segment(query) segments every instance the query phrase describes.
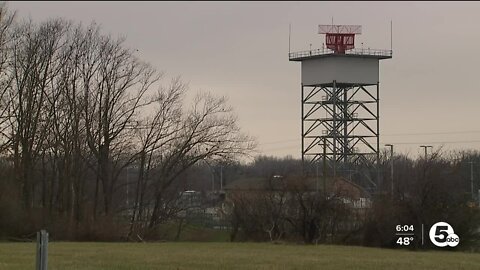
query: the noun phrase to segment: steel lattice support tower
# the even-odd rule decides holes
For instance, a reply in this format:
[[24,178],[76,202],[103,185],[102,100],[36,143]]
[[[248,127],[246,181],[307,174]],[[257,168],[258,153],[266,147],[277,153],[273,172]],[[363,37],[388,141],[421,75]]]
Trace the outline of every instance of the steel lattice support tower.
[[[376,171],[376,176],[368,179],[375,187],[379,180],[379,174],[378,170],[380,138],[379,129],[379,60],[392,58],[392,50],[354,49],[354,36],[361,33],[361,26],[349,26],[321,25],[319,33],[326,34],[327,48],[292,53],[288,53],[290,61],[300,61],[302,66],[301,101],[301,119],[302,159],[304,166],[318,163],[322,158],[326,160],[334,177],[340,174],[345,174],[353,169],[364,168]],[[325,153],[323,148],[325,142]]]
[[326,158],[331,165],[334,177],[338,171],[346,171],[359,165],[372,166],[378,162],[379,147],[379,84],[371,85],[360,85],[338,84],[334,81],[330,84],[314,86],[302,86],[302,160],[311,163],[317,162],[323,158],[323,142],[326,142]]

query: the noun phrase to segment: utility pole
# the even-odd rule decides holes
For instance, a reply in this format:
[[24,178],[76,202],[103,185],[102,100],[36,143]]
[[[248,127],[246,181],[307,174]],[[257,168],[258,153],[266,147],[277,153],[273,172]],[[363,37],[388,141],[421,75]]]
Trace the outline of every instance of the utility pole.
[[220,190],[223,191],[223,167],[224,166],[220,165]]
[[323,140],[323,180],[324,196],[325,200],[327,196],[326,183],[327,174],[326,167],[326,149],[327,145],[326,141],[326,137],[324,137]]
[[421,145],[420,147],[424,148],[425,154],[425,161],[427,161],[427,148],[434,148],[430,145]]
[[390,154],[391,176],[391,195],[393,198],[394,190],[394,172],[393,155],[393,144],[387,144],[384,146],[390,147]]
[[127,166],[126,169],[126,199],[127,209],[129,209],[129,166]]
[[[324,136],[323,141],[323,143],[318,143],[319,146],[323,146],[323,169],[322,167],[323,173],[323,191],[325,198],[326,196],[326,139]],[[318,194],[319,190],[319,170],[318,165],[319,161],[317,158],[316,167],[316,191]]]
[[210,165],[209,165],[212,175],[212,192],[215,192],[215,184],[214,180],[215,178],[214,171]]
[[[319,160],[317,159],[315,163],[316,163],[316,192],[318,195],[319,189]],[[317,145],[321,145],[320,143]]]
[[472,200],[474,200],[474,192],[473,185],[474,187],[473,182],[474,182],[473,177],[473,166],[474,162],[473,161],[471,161],[467,163],[470,163],[471,181],[471,192]]
[[209,162],[205,159],[203,159],[208,166],[212,175],[212,192],[216,191],[215,190],[214,175],[214,171],[212,167]]

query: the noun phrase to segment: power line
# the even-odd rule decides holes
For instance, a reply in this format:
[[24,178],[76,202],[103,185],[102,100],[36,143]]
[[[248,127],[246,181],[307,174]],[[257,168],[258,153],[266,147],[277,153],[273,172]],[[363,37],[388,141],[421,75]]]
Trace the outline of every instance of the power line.
[[292,139],[288,140],[285,140],[275,141],[258,144],[261,145],[277,144],[279,143],[290,142],[299,141],[299,139]]
[[382,134],[382,136],[404,136],[423,135],[436,135],[455,134],[465,134],[476,133],[480,133],[480,130],[473,130],[471,131],[462,131],[444,132],[439,132],[421,133],[406,133],[388,134]]
[[[419,133],[397,133],[385,134],[381,134],[381,136],[407,136],[428,135],[435,135],[456,134],[463,134],[480,133],[480,130],[473,130],[469,131],[463,131],[443,132],[439,132]],[[261,143],[258,145],[266,145],[283,143],[288,142],[295,142],[300,140],[298,139],[292,139],[288,140],[283,140]],[[409,144],[407,143],[399,143],[402,144]]]
[[[459,141],[441,141],[431,142],[433,141],[428,142],[422,141],[424,142],[391,142],[391,144],[406,145],[413,145],[432,144],[448,144],[467,143],[480,143],[480,140],[463,140]],[[293,146],[277,147],[278,148],[263,149],[263,152],[268,152],[282,150],[286,150],[298,148],[298,144]]]
[[284,150],[300,148],[296,145],[294,146],[282,147],[278,148],[266,149],[263,150],[263,152],[269,152],[271,151]]
[[476,143],[480,142],[480,140],[464,140],[462,141],[446,141],[428,142],[394,142],[391,144],[406,144],[404,145],[413,144],[447,144],[453,143],[451,144],[460,143]]

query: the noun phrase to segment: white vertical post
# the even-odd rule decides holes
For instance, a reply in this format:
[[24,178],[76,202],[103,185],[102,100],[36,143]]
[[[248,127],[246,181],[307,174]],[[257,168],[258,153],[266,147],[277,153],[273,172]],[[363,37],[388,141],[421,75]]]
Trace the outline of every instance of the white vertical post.
[[127,211],[129,211],[129,166],[127,166],[126,169],[126,197]]
[[478,198],[477,196],[478,200],[478,204],[480,207],[480,188],[478,191]]
[[471,192],[472,200],[473,202],[475,198],[474,193],[474,183],[473,170],[473,166],[474,162],[472,161],[468,163],[470,163],[470,170],[471,176],[470,174],[471,179],[470,177],[471,183]]
[[224,166],[220,165],[220,190],[223,191],[223,167]]
[[319,189],[319,159],[317,159],[315,163],[316,163],[316,192],[318,195]]
[[47,270],[48,260],[48,232],[45,231],[47,230],[42,230],[39,232],[37,232],[37,243],[36,264],[36,270]]
[[391,196],[393,196],[394,192],[394,176],[393,155],[393,144],[387,144],[384,146],[389,146],[390,148],[390,154],[391,176],[390,175],[391,181]]

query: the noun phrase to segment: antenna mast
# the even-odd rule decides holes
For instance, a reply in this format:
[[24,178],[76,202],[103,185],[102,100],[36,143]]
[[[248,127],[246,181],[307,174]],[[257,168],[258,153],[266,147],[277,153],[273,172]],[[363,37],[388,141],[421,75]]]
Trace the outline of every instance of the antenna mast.
[[289,54],[291,50],[291,22],[289,25]]
[[391,50],[393,50],[393,21],[391,20],[390,28],[391,36]]

